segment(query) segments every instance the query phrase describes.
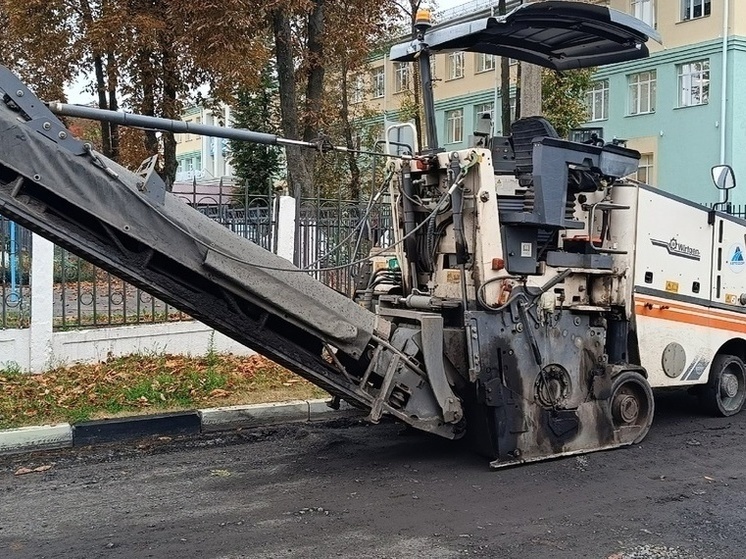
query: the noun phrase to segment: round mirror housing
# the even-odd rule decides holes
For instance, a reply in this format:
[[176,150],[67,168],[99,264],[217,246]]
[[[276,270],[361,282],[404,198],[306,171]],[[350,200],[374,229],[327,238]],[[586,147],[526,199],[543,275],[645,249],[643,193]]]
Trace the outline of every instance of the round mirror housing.
[[711,171],[713,182],[719,190],[730,190],[736,186],[735,175],[731,166],[727,165],[719,165],[712,167]]

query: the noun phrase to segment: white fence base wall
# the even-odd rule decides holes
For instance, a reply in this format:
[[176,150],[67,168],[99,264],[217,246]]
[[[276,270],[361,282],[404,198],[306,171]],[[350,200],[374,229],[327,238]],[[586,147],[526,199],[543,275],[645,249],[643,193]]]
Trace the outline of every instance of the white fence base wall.
[[38,354],[34,349],[37,345],[30,340],[30,329],[18,329],[0,330],[0,368],[18,367],[25,371],[39,373],[52,367],[75,363],[104,361],[110,356],[116,357],[133,354],[160,354],[165,353],[197,356],[204,355],[211,349],[216,352],[243,355],[253,355],[254,351],[197,321],[190,321],[128,326],[112,327],[74,331],[56,332],[51,335],[51,344],[46,353],[46,362],[39,363]]
[[8,367],[17,366],[26,371],[32,370],[30,363],[30,329],[7,329],[5,330],[0,330],[0,369]]

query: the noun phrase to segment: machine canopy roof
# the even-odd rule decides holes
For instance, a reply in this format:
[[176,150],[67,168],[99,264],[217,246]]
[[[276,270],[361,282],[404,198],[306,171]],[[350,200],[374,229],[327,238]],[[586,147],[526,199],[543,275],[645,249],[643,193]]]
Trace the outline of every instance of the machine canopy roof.
[[[432,28],[425,33],[424,41],[432,53],[460,51],[478,52],[517,59],[557,70],[591,67],[648,57],[649,51],[645,44],[649,38],[661,42],[658,32],[634,16],[606,7],[579,2],[558,1],[554,0],[521,5],[504,16],[485,18]],[[420,47],[417,40],[395,45],[390,52],[390,59],[401,62],[414,60]]]

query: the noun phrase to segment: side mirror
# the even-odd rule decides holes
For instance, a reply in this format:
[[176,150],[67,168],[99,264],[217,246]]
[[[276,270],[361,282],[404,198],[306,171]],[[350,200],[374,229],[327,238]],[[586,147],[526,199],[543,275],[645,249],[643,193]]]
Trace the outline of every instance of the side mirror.
[[731,166],[727,165],[719,165],[712,167],[711,172],[713,181],[716,187],[720,190],[730,190],[736,186],[735,174]]

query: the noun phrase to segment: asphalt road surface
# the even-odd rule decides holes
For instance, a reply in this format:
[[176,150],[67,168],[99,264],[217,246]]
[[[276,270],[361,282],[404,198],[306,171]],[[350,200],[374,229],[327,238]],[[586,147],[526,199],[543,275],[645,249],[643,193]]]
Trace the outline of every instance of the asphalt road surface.
[[[350,420],[311,425],[301,424],[224,435],[64,451],[0,458],[0,558],[229,558],[252,557],[295,558],[420,558],[485,557],[496,558],[705,559],[746,557],[746,412],[726,420],[697,415],[688,396],[661,399],[652,434],[639,446],[490,472],[485,461],[456,444],[422,435],[403,434],[396,424],[370,426]],[[46,471],[15,476],[20,467],[52,466]]]

